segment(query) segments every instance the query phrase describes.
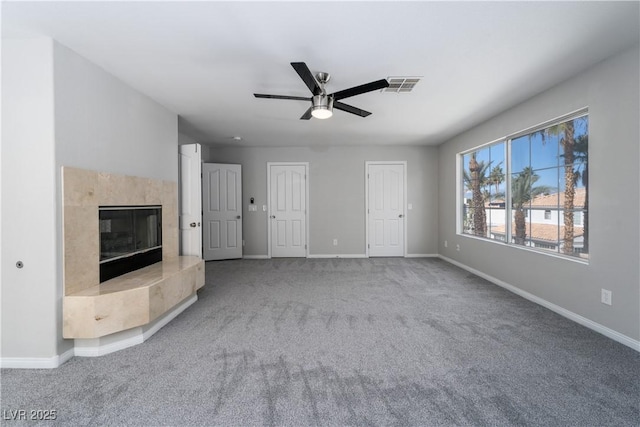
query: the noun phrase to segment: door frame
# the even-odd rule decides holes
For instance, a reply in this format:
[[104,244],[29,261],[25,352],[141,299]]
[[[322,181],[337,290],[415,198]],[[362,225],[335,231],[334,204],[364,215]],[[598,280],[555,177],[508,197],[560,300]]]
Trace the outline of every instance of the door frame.
[[403,207],[403,217],[404,221],[403,234],[404,243],[403,248],[403,257],[407,258],[408,248],[408,224],[409,224],[407,212],[408,211],[407,206],[408,205],[407,198],[408,193],[407,178],[407,161],[365,161],[365,172],[364,176],[365,182],[365,205],[364,209],[365,227],[365,234],[366,238],[365,245],[365,255],[368,259],[370,257],[369,242],[370,244],[369,233],[370,232],[369,219],[369,165],[403,165],[403,190],[404,194]]
[[267,162],[267,243],[268,249],[267,256],[270,260],[272,258],[271,219],[271,166],[304,166],[305,170],[305,252],[305,258],[309,257],[310,246],[309,235],[309,198],[309,162]]

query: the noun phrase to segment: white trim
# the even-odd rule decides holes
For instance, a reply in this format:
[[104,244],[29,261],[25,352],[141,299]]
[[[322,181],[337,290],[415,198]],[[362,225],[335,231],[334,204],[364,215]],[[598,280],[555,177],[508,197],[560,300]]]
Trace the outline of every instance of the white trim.
[[463,155],[457,152],[456,157],[456,222],[456,234],[462,234],[463,230],[463,222],[464,220],[462,216],[462,201],[463,201],[465,192],[463,179],[462,176],[462,171]]
[[243,255],[243,259],[268,259],[270,258],[269,255]]
[[[131,347],[143,343],[145,339],[141,327],[134,328],[135,335],[127,338],[117,340],[114,342],[108,344],[86,345],[83,344],[84,339],[76,339],[75,356],[82,357],[98,357]],[[127,330],[120,333],[114,333],[115,338],[116,336],[122,333],[126,333],[130,334],[133,330]],[[86,341],[98,341],[99,343],[100,338],[96,339],[91,339]]]
[[75,354],[75,348],[71,348],[59,356],[59,366],[65,363],[71,359]]
[[405,258],[428,258],[439,257],[439,254],[409,254],[405,255]]
[[8,357],[0,358],[0,368],[7,369],[51,369],[56,368],[72,358],[74,355],[74,349],[72,348],[61,354],[48,358],[17,357]]
[[474,274],[516,294],[526,299],[542,306],[564,317],[631,348],[636,351],[640,352],[640,341],[634,339],[609,328],[541,298],[473,268],[445,256],[439,254],[439,258]]
[[408,197],[408,161],[365,161],[365,207],[364,211],[365,217],[365,253],[366,257],[369,257],[369,209],[369,165],[403,165],[403,201],[404,207],[403,211],[404,227],[404,247],[402,256],[406,258],[408,251],[408,217],[407,213]]
[[268,228],[267,232],[268,248],[268,258],[272,258],[271,247],[271,170],[271,166],[304,166],[305,170],[305,239],[306,237],[305,246],[305,257],[308,258],[310,251],[310,243],[309,239],[310,235],[309,218],[310,197],[309,192],[309,187],[310,173],[309,162],[267,162],[267,207],[268,205],[267,214],[267,224]]
[[309,258],[324,259],[335,258],[352,259],[356,259],[367,258],[367,254],[311,254],[307,257]]

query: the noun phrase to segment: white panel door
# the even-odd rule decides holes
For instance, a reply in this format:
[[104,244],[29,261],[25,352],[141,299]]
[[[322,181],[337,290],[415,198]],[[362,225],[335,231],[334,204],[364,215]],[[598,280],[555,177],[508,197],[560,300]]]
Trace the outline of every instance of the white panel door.
[[241,165],[203,163],[203,256],[205,260],[213,260],[242,258],[242,186]]
[[368,164],[368,228],[369,256],[375,257],[394,256],[405,256],[404,233],[405,222],[404,199],[404,164]]
[[306,257],[306,165],[269,165],[270,203],[271,257]]
[[202,219],[201,172],[201,149],[200,144],[189,144],[179,146],[180,197],[179,228],[180,234],[180,255],[191,255],[202,257],[202,242],[201,223]]

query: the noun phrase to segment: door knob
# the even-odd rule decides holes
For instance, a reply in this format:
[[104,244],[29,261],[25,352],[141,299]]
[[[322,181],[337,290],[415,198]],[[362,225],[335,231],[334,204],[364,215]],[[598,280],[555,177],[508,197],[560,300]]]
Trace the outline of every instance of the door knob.
[[402,218],[403,218],[403,214],[401,214],[397,217]]
[[275,215],[271,215],[271,218],[274,219],[277,217]]
[[196,223],[195,222],[191,222],[193,223],[190,223],[190,227],[195,228],[196,227]]
[[238,219],[241,219],[241,216],[239,215],[235,217]]

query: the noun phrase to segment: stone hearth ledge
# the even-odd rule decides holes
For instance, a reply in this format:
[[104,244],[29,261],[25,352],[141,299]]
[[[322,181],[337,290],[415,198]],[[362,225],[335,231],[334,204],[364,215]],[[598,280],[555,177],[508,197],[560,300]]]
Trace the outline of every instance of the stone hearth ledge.
[[97,338],[147,324],[158,318],[184,300],[193,295],[204,285],[204,260],[195,256],[180,256],[172,259],[168,259],[115,278],[64,297],[63,304],[63,337],[68,339]]

